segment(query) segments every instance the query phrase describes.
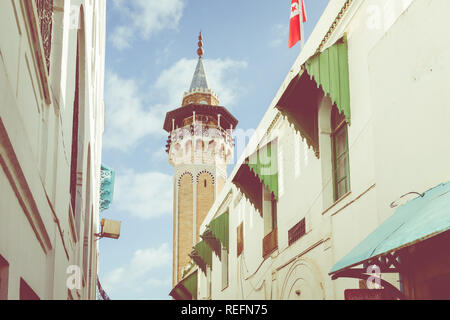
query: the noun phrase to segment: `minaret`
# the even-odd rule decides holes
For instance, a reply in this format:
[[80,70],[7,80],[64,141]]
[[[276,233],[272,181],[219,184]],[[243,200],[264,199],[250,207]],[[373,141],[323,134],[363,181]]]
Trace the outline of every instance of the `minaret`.
[[185,93],[181,107],[167,113],[163,129],[169,133],[169,137],[166,150],[169,155],[169,162],[174,168],[173,237],[173,283],[174,287],[182,278],[184,268],[189,265],[192,248],[200,239],[199,228],[217,196],[223,187],[227,176],[227,165],[233,160],[234,144],[232,133],[238,122],[225,108],[219,105],[219,98],[209,87],[207,77],[203,63],[204,52],[201,32],[200,32],[197,53],[199,58],[189,91]]

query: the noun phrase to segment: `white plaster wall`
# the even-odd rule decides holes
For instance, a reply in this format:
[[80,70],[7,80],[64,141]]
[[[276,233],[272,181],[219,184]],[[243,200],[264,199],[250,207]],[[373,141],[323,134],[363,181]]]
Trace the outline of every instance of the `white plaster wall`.
[[[422,191],[450,179],[448,142],[450,113],[448,109],[450,97],[446,88],[450,82],[449,44],[450,36],[445,15],[450,5],[446,0],[414,1],[367,0],[354,2],[347,15],[326,44],[325,48],[347,32],[349,49],[350,87],[352,116],[349,131],[351,193],[330,207],[323,196],[328,178],[323,174],[331,163],[324,149],[323,139],[330,133],[321,132],[321,158],[317,159],[286,121],[281,119],[274,128],[281,152],[279,180],[280,196],[278,206],[278,249],[263,263],[262,254],[263,225],[260,215],[246,206],[244,197],[236,207],[230,203],[230,286],[224,291],[219,290],[221,282],[221,265],[218,259],[213,260],[213,299],[284,299],[288,297],[295,299],[344,299],[344,289],[358,288],[358,280],[342,279],[332,281],[328,273],[332,266],[360,242],[393,212],[388,205],[399,196],[410,191]],[[319,38],[324,35],[324,23],[329,25],[341,7],[330,4],[308,42],[320,43]],[[307,235],[288,247],[288,230],[305,217]],[[244,267],[242,258],[236,259],[236,227],[244,220]],[[280,94],[281,89],[256,131],[266,131],[277,113],[271,111]],[[222,191],[203,224],[204,226],[219,213],[219,208],[226,195]],[[238,196],[238,191],[232,185],[231,180],[245,157],[242,156],[223,190],[233,187],[233,200]],[[244,155],[252,154],[257,141],[245,151]],[[288,295],[298,289],[302,292],[300,296]],[[315,51],[307,42],[304,50]],[[255,273],[250,279],[242,281],[242,272],[244,279]]]
[[[86,176],[91,175],[91,204],[94,208],[94,223],[89,236],[98,229],[99,173],[101,161],[101,139],[104,123],[104,110],[103,97],[105,30],[105,1],[55,0],[55,6],[50,74],[48,78],[52,102],[48,105],[44,99],[43,85],[39,77],[39,62],[33,52],[35,44],[30,40],[28,20],[25,15],[23,1],[17,0],[0,1],[0,95],[2,99],[0,106],[0,155],[2,166],[0,173],[0,202],[2,206],[0,213],[0,253],[9,263],[9,299],[18,299],[20,276],[28,283],[41,299],[67,299],[67,266],[82,262],[82,238],[75,244],[71,238],[68,215],[70,196],[69,192],[73,102],[74,94],[76,34],[78,30],[71,26],[71,9],[83,6],[85,22],[86,54],[86,79],[85,120],[84,139],[81,143],[84,156],[83,165],[82,216],[85,212]],[[95,289],[86,287],[71,293],[76,298],[88,299],[88,291]],[[87,146],[91,145],[91,172],[87,172]],[[93,259],[93,283],[95,287],[97,265]],[[97,257],[97,244],[91,244],[90,252]],[[95,29],[95,41],[93,41],[93,22],[97,25]],[[96,18],[92,20],[94,10]]]
[[[450,181],[450,146],[448,142],[450,135],[450,92],[448,88],[450,81],[450,33],[447,14],[450,8],[450,2],[443,0],[415,1],[387,34],[380,39],[369,55],[374,116],[376,120],[375,157],[377,183],[379,187],[377,200],[381,219],[387,218],[392,212],[389,204],[405,193],[413,191],[421,193],[441,183]],[[394,50],[396,55],[389,55]]]

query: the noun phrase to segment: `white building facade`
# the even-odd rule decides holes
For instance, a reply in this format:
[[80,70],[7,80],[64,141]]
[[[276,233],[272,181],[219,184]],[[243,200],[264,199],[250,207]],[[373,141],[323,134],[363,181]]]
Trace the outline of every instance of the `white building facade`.
[[96,299],[98,251],[95,233],[99,230],[99,202],[102,138],[104,126],[104,109],[103,90],[104,76],[106,0],[7,0],[0,3],[0,150],[0,299],[65,299]]
[[[450,92],[447,88],[450,81],[450,36],[446,14],[450,9],[450,3],[445,0],[352,0],[331,1],[267,111],[250,142],[203,223],[200,233],[212,232],[219,247],[203,254],[212,256],[206,272],[198,271],[198,299],[344,299],[346,289],[366,289],[366,278],[331,277],[343,269],[333,269],[347,254],[396,212],[400,202],[413,196],[399,198],[413,191],[425,195],[426,191],[450,180],[450,150],[448,144],[450,133]],[[410,272],[382,272],[382,279],[389,282],[398,293],[410,298],[434,298],[429,289],[414,292],[414,287],[420,287]],[[450,271],[447,267],[437,267],[449,256],[444,256],[430,268],[440,271],[426,273],[448,278]],[[421,250],[405,246],[408,253]],[[402,251],[390,250],[392,256]]]

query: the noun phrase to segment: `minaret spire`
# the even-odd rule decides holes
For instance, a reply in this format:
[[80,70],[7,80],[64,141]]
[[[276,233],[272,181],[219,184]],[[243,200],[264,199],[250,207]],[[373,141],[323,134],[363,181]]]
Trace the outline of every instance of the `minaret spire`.
[[217,96],[209,87],[208,79],[205,70],[203,63],[204,50],[203,45],[203,36],[201,30],[198,37],[198,50],[197,48],[198,61],[193,77],[189,91],[185,93],[183,101],[183,106],[190,104],[201,104],[218,105],[219,101]]
[[202,58],[204,54],[203,46],[203,42],[202,39],[203,41],[201,30],[199,36],[198,48],[197,53],[199,57],[199,59],[203,59]]
[[198,46],[197,53],[199,57],[199,58],[195,72],[193,78],[190,89],[190,91],[193,91],[197,89],[204,90],[208,90],[209,88],[208,82],[205,70],[203,65],[202,58],[204,54],[203,43],[203,38],[201,32],[200,33],[198,39]]

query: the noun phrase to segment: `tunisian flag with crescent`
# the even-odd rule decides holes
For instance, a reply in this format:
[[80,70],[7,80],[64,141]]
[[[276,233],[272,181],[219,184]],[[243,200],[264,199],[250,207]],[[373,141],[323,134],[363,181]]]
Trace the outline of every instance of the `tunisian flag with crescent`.
[[[291,5],[290,27],[289,40],[289,48],[292,48],[297,42],[301,40],[300,14],[299,2],[300,0],[292,0]],[[303,18],[303,22],[306,22],[307,20],[306,12],[305,7],[304,0],[301,0],[302,3],[302,7],[301,9]]]

